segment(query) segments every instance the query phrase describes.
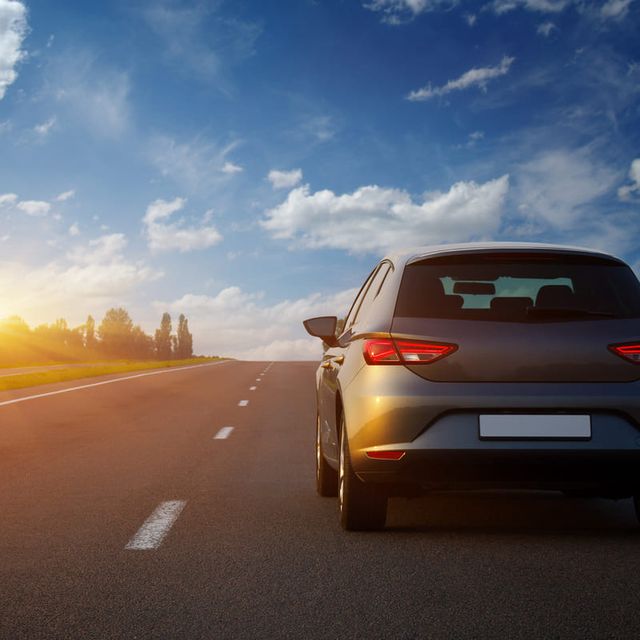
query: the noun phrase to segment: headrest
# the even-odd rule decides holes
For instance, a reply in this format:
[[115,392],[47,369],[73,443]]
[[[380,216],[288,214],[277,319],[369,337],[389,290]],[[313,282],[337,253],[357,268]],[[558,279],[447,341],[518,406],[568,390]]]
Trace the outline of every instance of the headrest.
[[543,308],[570,307],[575,303],[575,296],[571,288],[565,285],[546,285],[541,287],[537,295],[535,306]]

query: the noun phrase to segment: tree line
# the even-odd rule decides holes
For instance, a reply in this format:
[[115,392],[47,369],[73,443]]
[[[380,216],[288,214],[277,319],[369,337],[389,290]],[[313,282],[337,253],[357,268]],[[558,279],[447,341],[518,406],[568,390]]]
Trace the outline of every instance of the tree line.
[[139,325],[135,325],[126,309],[120,307],[109,309],[98,326],[90,314],[84,324],[70,329],[65,319],[59,319],[51,324],[42,324],[32,329],[21,317],[13,316],[0,322],[0,364],[5,366],[18,363],[37,363],[53,361],[82,361],[100,359],[150,359],[165,360],[189,358],[193,356],[193,337],[189,329],[188,320],[182,313],[179,317],[178,325],[174,334],[170,314],[165,312],[153,336],[147,334]]

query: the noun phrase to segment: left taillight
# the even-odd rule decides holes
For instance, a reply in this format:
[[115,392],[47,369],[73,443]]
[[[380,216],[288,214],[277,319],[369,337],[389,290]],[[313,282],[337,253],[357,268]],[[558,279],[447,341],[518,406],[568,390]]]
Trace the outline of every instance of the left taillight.
[[371,365],[400,364],[426,364],[434,362],[448,356],[457,349],[457,345],[420,341],[413,341],[386,339],[368,339],[363,342],[363,351],[366,362]]
[[633,343],[629,344],[609,345],[609,348],[612,352],[628,361],[636,364],[640,364],[640,343]]

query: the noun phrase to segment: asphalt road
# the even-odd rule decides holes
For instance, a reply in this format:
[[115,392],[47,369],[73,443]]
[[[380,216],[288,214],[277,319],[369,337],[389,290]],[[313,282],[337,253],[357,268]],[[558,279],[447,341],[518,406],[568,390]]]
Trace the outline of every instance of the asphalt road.
[[640,638],[640,537],[630,501],[566,499],[558,494],[524,493],[435,495],[414,500],[392,499],[386,532],[346,533],[339,528],[336,501],[314,495],[314,363],[229,362],[125,380],[11,404],[7,400],[93,383],[86,380],[0,394],[0,638],[401,638]]

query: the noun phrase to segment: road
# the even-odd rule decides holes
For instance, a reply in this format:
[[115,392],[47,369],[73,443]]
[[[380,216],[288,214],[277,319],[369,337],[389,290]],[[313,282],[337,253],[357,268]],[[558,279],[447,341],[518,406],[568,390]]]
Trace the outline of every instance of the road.
[[371,533],[344,533],[338,525],[336,500],[316,497],[314,487],[314,363],[228,362],[142,376],[8,404],[10,400],[94,383],[84,381],[0,393],[0,638],[30,638],[368,638],[640,638],[640,536],[629,501],[580,500],[542,493],[460,494],[391,500],[387,531]]

